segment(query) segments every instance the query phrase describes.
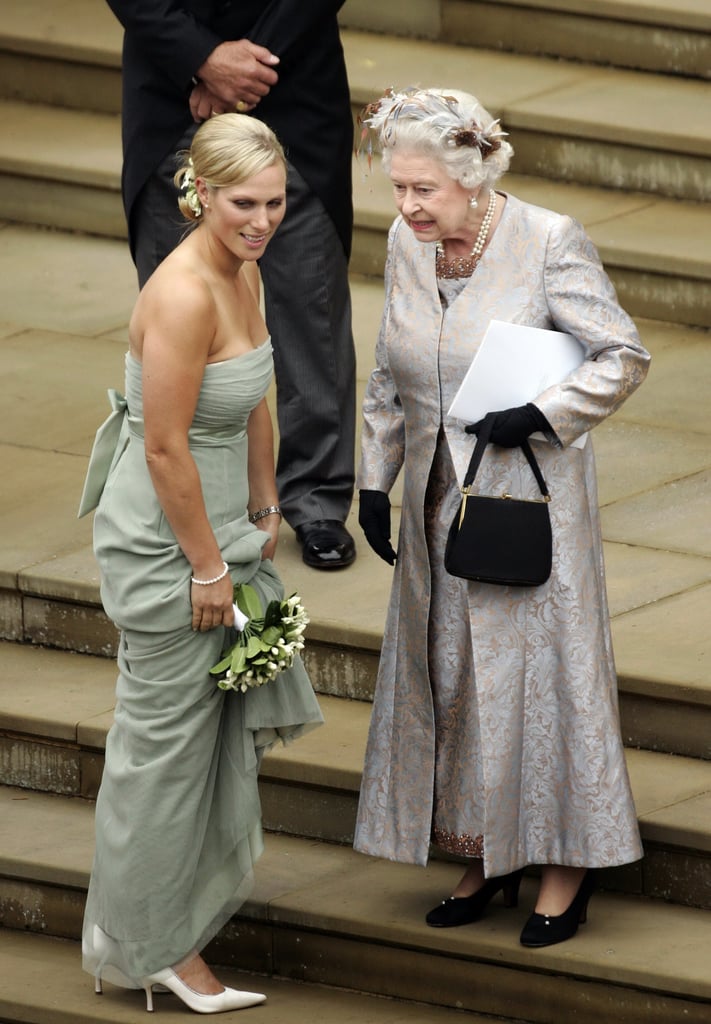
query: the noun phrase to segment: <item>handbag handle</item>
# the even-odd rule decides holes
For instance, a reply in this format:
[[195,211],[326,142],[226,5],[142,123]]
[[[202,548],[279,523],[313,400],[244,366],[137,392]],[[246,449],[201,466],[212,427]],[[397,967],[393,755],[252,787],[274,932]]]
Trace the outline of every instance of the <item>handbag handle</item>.
[[[486,447],[489,442],[496,413],[489,413],[482,419],[481,428],[477,436],[476,444],[465,476],[462,490],[468,490],[473,482],[484,454]],[[521,447],[538,484],[541,493],[546,501],[550,501],[550,495],[539,466],[527,439],[522,442]]]

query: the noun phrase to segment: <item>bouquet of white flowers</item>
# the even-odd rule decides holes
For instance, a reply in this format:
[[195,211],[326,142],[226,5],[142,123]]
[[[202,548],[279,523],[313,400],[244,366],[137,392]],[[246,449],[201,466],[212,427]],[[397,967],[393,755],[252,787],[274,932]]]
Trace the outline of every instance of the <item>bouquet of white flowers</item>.
[[297,594],[282,601],[272,600],[264,611],[256,591],[249,584],[237,584],[234,589],[235,613],[235,626],[240,630],[236,642],[223,652],[221,660],[209,672],[217,677],[218,688],[245,691],[249,688],[260,686],[272,680],[282,671],[292,666],[297,653],[305,647],[302,635],[309,620]]

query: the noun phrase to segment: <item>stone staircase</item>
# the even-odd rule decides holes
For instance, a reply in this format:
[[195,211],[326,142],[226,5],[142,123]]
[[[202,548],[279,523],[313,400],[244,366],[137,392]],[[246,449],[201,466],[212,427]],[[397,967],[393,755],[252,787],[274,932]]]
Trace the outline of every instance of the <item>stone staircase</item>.
[[[441,858],[422,869],[374,861],[354,853],[350,845],[390,572],[361,542],[356,565],[332,578],[305,568],[288,529],[278,553],[282,574],[301,594],[312,616],[306,662],[327,716],[324,728],[266,759],[260,783],[268,838],[253,896],[208,952],[233,971],[231,983],[268,992],[259,1020],[415,1024],[502,1019],[533,1024],[642,1024],[711,1021],[711,664],[708,641],[711,600],[711,427],[708,419],[711,307],[711,119],[711,11],[704,0],[655,5],[639,0],[505,0],[416,0],[386,9],[370,0],[348,0],[341,14],[355,110],[389,84],[445,84],[474,90],[510,131],[517,157],[504,186],[525,199],[571,213],[586,225],[654,357],[649,381],[595,437],[624,736],[646,854],[641,864],[603,873],[588,923],[573,942],[539,951],[522,950],[517,938],[536,886],[527,878],[518,913],[495,906],[479,925],[440,934],[424,926],[423,914],[450,886],[459,869]],[[120,33],[106,6],[93,0],[17,0],[5,4],[0,26],[0,327],[4,390],[0,411],[0,464],[7,479],[0,510],[0,926],[0,1023],[133,1022],[143,1013],[139,994],[111,989],[98,1001],[79,966],[77,942],[92,853],[93,807],[113,705],[115,632],[100,607],[89,523],[73,519],[94,428],[105,416],[105,387],[120,385],[128,316],[136,292],[120,202]],[[385,233],[393,215],[387,180],[355,162],[356,229],[352,272],[360,392],[368,375],[380,308]],[[157,1007],[168,1021],[185,1013],[167,996]]]

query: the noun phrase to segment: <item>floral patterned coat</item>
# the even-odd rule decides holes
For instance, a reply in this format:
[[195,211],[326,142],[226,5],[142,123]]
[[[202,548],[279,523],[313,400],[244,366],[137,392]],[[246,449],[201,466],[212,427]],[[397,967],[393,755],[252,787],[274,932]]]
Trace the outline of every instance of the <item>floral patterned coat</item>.
[[[650,362],[631,319],[620,307],[594,247],[577,221],[507,196],[503,216],[476,271],[457,298],[443,311],[436,280],[434,245],[418,241],[400,217],[390,229],[386,275],[386,300],[373,371],[366,391],[359,488],[389,491],[404,467],[404,488],[398,555],[380,663],[360,798],[355,847],[363,852],[404,862],[427,863],[437,792],[452,780],[437,780],[432,655],[432,631],[448,632],[449,624],[469,618],[466,645],[456,636],[439,673],[464,675],[455,724],[462,761],[478,758],[478,826],[487,877],[535,863],[605,866],[638,860],[641,848],[620,735],[592,443],[570,448],[571,442],[613,413],[644,379]],[[553,568],[549,581],[539,588],[513,588],[461,582],[460,596],[436,622],[429,613],[433,592],[447,574],[426,541],[424,506],[441,430],[460,486],[476,440],[446,413],[491,319],[569,332],[583,344],[586,358],[576,371],[534,399],[555,432],[546,441],[532,442],[552,496]],[[521,450],[488,446],[475,483],[481,492],[537,497],[537,486]],[[448,510],[455,510],[460,494],[452,481]],[[475,728],[465,710],[474,702],[478,708]]]

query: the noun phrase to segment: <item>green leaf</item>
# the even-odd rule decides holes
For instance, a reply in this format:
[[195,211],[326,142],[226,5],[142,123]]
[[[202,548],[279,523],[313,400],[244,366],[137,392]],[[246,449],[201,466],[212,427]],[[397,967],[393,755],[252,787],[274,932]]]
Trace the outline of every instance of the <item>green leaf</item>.
[[262,643],[259,637],[255,636],[249,638],[246,649],[247,657],[251,659],[260,653],[263,649]]
[[273,646],[275,646],[277,642],[283,635],[283,630],[276,624],[265,629],[262,634],[262,639],[269,649]]
[[241,646],[236,646],[232,653],[231,666],[233,673],[238,675],[245,670],[247,660],[245,648]]
[[280,602],[276,600],[271,600],[268,605],[264,617],[264,621],[265,627],[269,627],[274,626],[281,622],[282,615]]
[[251,621],[263,617],[263,612],[260,600],[254,588],[247,584],[237,584],[234,589],[234,599],[241,611],[248,616]]
[[218,675],[223,673],[227,671],[230,666],[231,662],[231,654],[230,654],[217,664],[209,670],[210,674]]

